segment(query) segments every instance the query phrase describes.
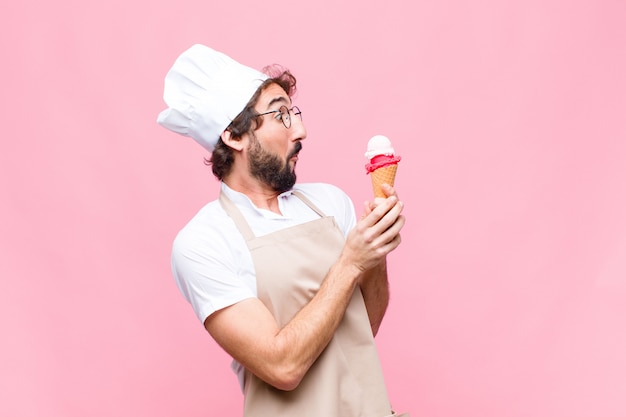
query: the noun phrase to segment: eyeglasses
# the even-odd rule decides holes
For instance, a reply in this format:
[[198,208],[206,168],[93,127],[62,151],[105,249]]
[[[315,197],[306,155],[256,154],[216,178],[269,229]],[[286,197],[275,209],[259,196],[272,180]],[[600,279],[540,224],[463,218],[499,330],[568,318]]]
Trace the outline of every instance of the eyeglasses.
[[291,128],[291,116],[290,112],[298,116],[302,121],[302,114],[300,110],[297,106],[294,106],[290,109],[283,105],[278,110],[274,110],[259,114],[259,116],[276,113],[275,118],[281,120],[283,124],[286,128]]

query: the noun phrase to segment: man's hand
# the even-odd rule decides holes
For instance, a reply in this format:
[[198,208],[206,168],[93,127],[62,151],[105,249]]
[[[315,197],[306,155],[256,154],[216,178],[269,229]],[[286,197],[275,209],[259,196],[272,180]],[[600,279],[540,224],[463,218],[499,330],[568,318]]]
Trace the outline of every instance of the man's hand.
[[347,238],[342,257],[351,262],[363,273],[377,265],[392,251],[401,243],[400,232],[405,222],[405,218],[401,214],[404,204],[399,200],[395,189],[386,184],[383,189],[388,198],[377,198],[373,201],[365,203],[364,214]]
[[[389,302],[389,286],[387,274],[387,270],[386,255],[384,255],[378,264],[361,274],[359,283],[366,307],[373,335],[376,336],[381,324]],[[398,196],[394,188],[385,183],[383,190],[387,197],[385,198],[376,198],[372,201],[366,201],[364,204],[364,213],[360,221],[365,221],[372,216],[379,206],[389,204],[388,200],[398,199]],[[401,229],[404,223],[404,217],[399,214],[392,226],[394,231]],[[400,236],[398,232],[392,240],[392,245],[387,248],[393,250],[400,242]],[[402,203],[398,200],[392,208],[399,206],[400,210],[402,209]]]
[[[365,218],[368,215],[379,205],[386,200],[386,198],[377,197],[372,201],[366,201],[364,204],[364,212],[361,218]],[[387,198],[393,196],[398,197],[396,190],[388,184],[383,184],[382,187],[383,192],[386,194]]]

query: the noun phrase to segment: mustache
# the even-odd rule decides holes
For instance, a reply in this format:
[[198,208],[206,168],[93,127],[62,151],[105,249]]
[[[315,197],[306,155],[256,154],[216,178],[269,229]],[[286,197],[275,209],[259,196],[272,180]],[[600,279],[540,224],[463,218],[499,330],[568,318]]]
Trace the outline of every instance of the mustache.
[[298,141],[295,146],[294,149],[289,155],[287,159],[289,159],[296,155],[301,151],[302,147],[302,145],[300,141]]

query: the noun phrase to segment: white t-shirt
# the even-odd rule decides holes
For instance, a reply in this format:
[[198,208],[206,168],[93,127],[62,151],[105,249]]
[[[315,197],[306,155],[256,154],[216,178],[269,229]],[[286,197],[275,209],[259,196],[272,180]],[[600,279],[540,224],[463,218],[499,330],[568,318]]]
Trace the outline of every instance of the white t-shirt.
[[[192,306],[199,320],[203,323],[210,314],[248,298],[256,297],[256,279],[254,265],[245,241],[232,220],[223,209],[218,199],[205,205],[178,234],[174,241],[172,253],[172,271],[178,287],[183,295]],[[228,198],[239,208],[255,235],[260,236],[282,229],[317,219],[318,215],[289,190],[278,197],[281,215],[256,207],[245,194],[234,191],[222,182],[221,188]],[[333,216],[345,237],[356,223],[354,206],[349,197],[341,190],[333,185],[318,183],[294,185],[294,190],[300,191],[327,216]]]
[[[199,320],[203,323],[207,317],[216,311],[257,295],[255,270],[251,256],[244,239],[233,221],[224,210],[217,199],[204,206],[178,234],[174,241],[171,260],[173,274],[179,290],[192,306]],[[282,229],[318,219],[320,216],[290,191],[281,194],[278,198],[281,215],[267,210],[257,208],[246,195],[230,189],[226,184],[222,183],[221,190],[240,210],[255,235],[260,236]],[[317,183],[295,185],[293,190],[298,190],[327,216],[333,216],[338,226],[345,236],[356,224],[355,210],[352,201],[343,191],[333,185]],[[243,390],[244,368],[233,359],[231,367],[238,377],[241,389]]]

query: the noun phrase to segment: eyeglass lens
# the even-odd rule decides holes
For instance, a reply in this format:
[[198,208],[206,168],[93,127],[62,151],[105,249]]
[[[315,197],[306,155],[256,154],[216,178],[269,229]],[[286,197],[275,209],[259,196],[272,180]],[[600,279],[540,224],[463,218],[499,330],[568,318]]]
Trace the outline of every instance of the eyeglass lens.
[[292,111],[294,115],[296,115],[302,119],[301,113],[300,109],[296,106],[293,106],[291,110],[290,110],[285,106],[281,106],[279,110],[281,112],[281,116],[283,123],[286,128],[290,128],[291,124],[291,113]]
[[290,128],[291,125],[291,121],[289,109],[285,106],[281,106],[279,110],[281,114],[281,119],[283,123],[286,128]]

